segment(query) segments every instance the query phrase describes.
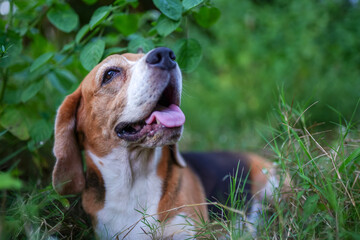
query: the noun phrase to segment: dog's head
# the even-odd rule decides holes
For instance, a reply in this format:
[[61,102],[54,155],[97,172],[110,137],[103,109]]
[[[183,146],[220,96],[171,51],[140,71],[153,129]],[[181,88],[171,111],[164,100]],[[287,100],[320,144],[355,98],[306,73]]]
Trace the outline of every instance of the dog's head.
[[81,149],[89,150],[99,156],[105,156],[115,148],[152,148],[174,144],[180,139],[185,118],[179,107],[182,85],[182,79],[180,70],[176,62],[174,53],[169,48],[157,48],[146,54],[133,54],[113,55],[108,57],[96,66],[85,78],[76,91],[67,97],[58,110],[55,127],[55,138],[54,153],[57,159],[53,174],[53,183],[56,190],[61,194],[69,194],[81,192],[85,184],[82,168]]

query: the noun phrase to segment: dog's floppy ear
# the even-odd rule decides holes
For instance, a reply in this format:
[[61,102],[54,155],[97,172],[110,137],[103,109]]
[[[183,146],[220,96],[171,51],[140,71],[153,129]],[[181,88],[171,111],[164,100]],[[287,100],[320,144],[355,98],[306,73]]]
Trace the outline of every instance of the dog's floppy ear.
[[169,146],[169,147],[171,154],[172,157],[178,165],[182,167],[186,167],[187,165],[184,159],[181,155],[180,152],[179,152],[176,144],[172,145]]
[[59,194],[63,195],[80,193],[83,189],[85,185],[85,181],[80,149],[77,141],[76,132],[76,115],[81,96],[81,86],[75,92],[67,96],[58,110],[55,125],[55,133],[54,154],[56,158],[56,163],[53,172],[53,187]]

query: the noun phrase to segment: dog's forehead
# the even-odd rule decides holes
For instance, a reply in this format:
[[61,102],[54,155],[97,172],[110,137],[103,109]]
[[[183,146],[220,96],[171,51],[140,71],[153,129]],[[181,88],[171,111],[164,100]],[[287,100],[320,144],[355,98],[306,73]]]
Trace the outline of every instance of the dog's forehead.
[[130,53],[127,53],[120,55],[125,58],[129,61],[137,61],[145,55],[143,54],[136,54]]
[[116,64],[122,65],[126,65],[134,63],[141,59],[144,55],[145,54],[136,54],[130,53],[127,53],[123,54],[117,54],[111,55],[104,59],[100,64],[100,65],[109,64],[113,64],[118,65]]
[[101,76],[106,69],[119,67],[125,69],[130,67],[136,63],[138,61],[145,55],[143,54],[126,53],[121,55],[119,54],[110,55],[102,61],[95,67],[91,71],[83,81],[83,85],[88,85],[88,86],[84,88],[91,88],[96,86],[97,84],[93,81],[97,81]]
[[111,55],[106,58],[99,64],[100,66],[100,68],[105,65],[123,66],[131,64],[136,62],[141,59],[144,55],[145,54],[138,54],[127,53],[120,55],[121,54],[117,54]]

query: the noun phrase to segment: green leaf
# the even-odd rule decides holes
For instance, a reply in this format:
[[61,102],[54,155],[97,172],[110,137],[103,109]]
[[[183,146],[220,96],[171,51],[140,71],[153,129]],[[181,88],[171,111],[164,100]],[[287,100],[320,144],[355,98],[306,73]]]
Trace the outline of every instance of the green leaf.
[[185,12],[201,4],[204,0],[183,0],[182,4],[184,9],[184,13]]
[[127,36],[131,34],[136,32],[138,29],[138,25],[139,19],[138,15],[132,14],[122,14],[114,17],[114,25],[117,30],[125,36]]
[[11,174],[7,172],[0,172],[0,188],[1,190],[6,189],[19,189],[22,187],[22,183],[21,180],[15,178],[11,176]]
[[303,218],[304,220],[308,218],[309,216],[315,212],[319,198],[319,196],[317,195],[312,195],[307,198],[303,206],[304,211],[303,214]]
[[80,42],[85,35],[89,32],[90,28],[89,24],[85,24],[78,32],[76,35],[75,40],[75,41],[77,44],[80,43]]
[[176,56],[177,61],[181,69],[185,72],[192,72],[198,65],[199,64],[202,57],[202,51],[201,46],[197,40],[193,39],[182,39],[178,41],[177,41],[174,47],[174,51]]
[[72,31],[77,27],[79,22],[79,18],[75,11],[67,4],[62,4],[64,5],[56,5],[48,11],[47,16],[50,22],[56,27],[60,30],[67,33]]
[[48,53],[45,53],[37,58],[32,64],[30,68],[30,72],[32,72],[36,70],[42,66],[50,60],[54,55],[54,53],[50,52],[46,52]]
[[105,43],[102,39],[98,39],[96,40],[88,43],[82,50],[80,54],[80,61],[82,65],[85,69],[89,71],[99,63],[104,52],[105,47]]
[[348,235],[347,239],[360,239],[360,233],[358,232],[347,232],[347,237]]
[[13,150],[11,154],[8,155],[0,160],[0,165],[3,165],[4,164],[15,157],[26,149],[26,147],[24,146],[16,150]]
[[144,53],[145,53],[153,49],[154,48],[154,44],[153,43],[150,39],[146,39],[142,37],[137,37],[133,39],[129,42],[128,48],[129,52],[136,53],[137,53],[140,48]]
[[69,42],[68,44],[64,45],[61,51],[62,52],[64,52],[69,51],[69,50],[74,48],[75,46],[75,42],[73,41]]
[[5,131],[0,132],[0,137],[1,137],[9,131],[7,130],[3,130]]
[[21,103],[21,97],[23,90],[21,88],[11,89],[13,88],[8,88],[5,93],[4,96],[4,103],[9,104],[16,104]]
[[180,1],[181,0],[153,0],[154,3],[157,8],[165,15],[171,19],[177,21],[181,19],[182,13],[182,5]]
[[181,21],[174,21],[170,19],[164,15],[161,15],[158,20],[157,22],[156,29],[157,31],[160,35],[165,37],[166,36],[173,32],[173,31],[179,27]]
[[73,83],[77,83],[78,81],[77,77],[76,77],[69,71],[65,69],[62,69],[58,68],[54,70],[56,74],[57,74]]
[[20,60],[21,58],[18,57],[19,55],[22,51],[23,47],[22,42],[22,38],[16,33],[10,30],[6,32],[6,33],[0,30],[0,44],[5,52],[0,58],[0,67],[1,67],[5,68],[11,66]]
[[98,25],[109,15],[111,10],[111,6],[104,6],[99,8],[93,13],[93,14],[90,21],[89,26],[90,26],[90,30],[94,29],[97,25]]
[[135,8],[137,7],[139,3],[138,4],[138,0],[116,0],[114,3],[114,5],[118,6],[122,6],[122,7],[127,5],[131,5],[134,9]]
[[207,28],[215,24],[220,17],[221,13],[219,9],[214,7],[205,7],[205,6],[200,8],[199,12],[195,13],[194,12],[194,17],[197,23],[202,27]]
[[1,125],[15,136],[21,140],[26,140],[29,138],[29,134],[26,122],[24,119],[22,112],[21,112],[14,107],[9,107],[7,108],[6,108],[0,119],[0,123]]
[[92,5],[96,3],[98,1],[96,0],[81,0],[88,5]]
[[48,78],[53,87],[55,87],[55,89],[57,89],[60,93],[65,94],[67,93],[67,91],[61,83],[59,79],[56,75],[55,73],[51,72],[48,75],[47,73],[47,78]]
[[31,126],[30,131],[31,140],[34,144],[34,146],[42,146],[51,136],[53,132],[53,127],[48,122],[43,119],[37,121]]
[[104,55],[102,56],[106,57],[113,54],[119,54],[126,51],[128,49],[126,48],[118,47],[115,47],[107,49],[104,51]]
[[21,101],[25,103],[26,102],[37,94],[42,87],[43,85],[43,81],[41,81],[39,82],[33,83],[24,90],[21,95]]

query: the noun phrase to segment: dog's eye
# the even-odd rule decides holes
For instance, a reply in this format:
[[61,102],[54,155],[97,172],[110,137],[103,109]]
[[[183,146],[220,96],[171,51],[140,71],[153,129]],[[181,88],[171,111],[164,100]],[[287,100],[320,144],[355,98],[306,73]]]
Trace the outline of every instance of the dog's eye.
[[115,76],[121,72],[121,70],[117,69],[109,69],[111,70],[107,70],[104,74],[102,82],[102,85],[109,83],[114,77]]

